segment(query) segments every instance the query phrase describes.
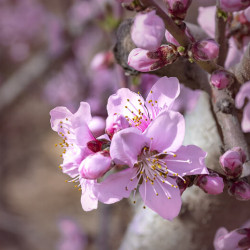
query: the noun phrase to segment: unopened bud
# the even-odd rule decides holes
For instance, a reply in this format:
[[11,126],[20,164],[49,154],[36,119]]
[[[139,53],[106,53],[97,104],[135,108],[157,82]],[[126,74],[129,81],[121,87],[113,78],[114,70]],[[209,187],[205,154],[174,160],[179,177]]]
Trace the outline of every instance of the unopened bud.
[[233,75],[228,72],[224,70],[217,70],[211,74],[210,83],[215,87],[219,89],[223,89],[227,87],[233,83]]
[[103,176],[111,167],[111,159],[108,152],[106,152],[102,151],[104,152],[99,152],[89,156],[84,159],[81,163],[79,169],[80,174],[83,178],[88,179],[97,179]]
[[219,6],[223,11],[230,12],[239,11],[245,9],[249,6],[250,6],[250,0],[219,0]]
[[167,6],[168,12],[172,18],[174,18],[182,20],[185,18],[187,10],[189,7],[191,3],[191,0],[165,0]]
[[241,200],[250,200],[250,185],[246,182],[241,180],[242,181],[233,182],[228,190],[229,194],[235,196],[236,199]]
[[116,115],[109,115],[107,119],[106,120],[106,133],[111,137],[117,132],[121,130],[129,127],[129,123],[125,117],[124,116],[115,114]]
[[237,147],[236,147],[229,150],[223,154],[220,158],[220,163],[223,170],[226,174],[228,176],[232,178],[236,178],[240,176],[242,172],[243,167],[242,166],[245,161],[246,161],[246,156],[244,152],[241,148]]
[[106,52],[101,52],[95,55],[91,62],[90,67],[93,70],[97,70],[106,69],[110,67],[114,62],[114,57],[112,52],[108,51]]
[[203,191],[209,194],[211,194],[215,195],[219,194],[223,192],[224,186],[223,178],[219,177],[217,174],[213,173],[212,174],[206,175],[201,175],[198,177],[196,185],[200,187]]
[[146,72],[156,70],[165,66],[165,65],[173,63],[178,57],[179,55],[175,46],[173,45],[162,45],[162,46],[157,49],[158,50],[152,51],[144,50],[139,48],[133,49],[130,53],[128,59],[128,65],[139,71],[144,72]]
[[148,50],[154,50],[160,47],[162,40],[164,36],[165,27],[164,23],[160,17],[156,15],[155,10],[145,13],[140,13],[136,15],[131,31],[131,36],[133,41],[137,47]]
[[206,39],[197,42],[193,44],[191,51],[192,51],[192,56],[195,58],[193,59],[204,61],[213,60],[217,58],[219,53],[219,45],[212,39]]

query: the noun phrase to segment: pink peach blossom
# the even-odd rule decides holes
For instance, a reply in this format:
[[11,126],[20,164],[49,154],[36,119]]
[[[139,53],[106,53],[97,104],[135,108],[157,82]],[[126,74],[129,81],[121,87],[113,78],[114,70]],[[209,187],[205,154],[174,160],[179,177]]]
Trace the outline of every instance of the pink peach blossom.
[[164,218],[171,220],[178,215],[181,207],[180,191],[173,177],[179,176],[181,178],[185,175],[206,174],[208,173],[204,163],[204,159],[207,154],[194,145],[182,146],[185,130],[184,118],[180,113],[166,110],[158,115],[149,125],[144,132],[134,127],[124,129],[116,133],[113,138],[110,149],[110,154],[115,164],[128,166],[128,168],[117,173],[109,176],[102,182],[96,185],[95,190],[95,194],[101,202],[109,204],[120,200],[129,197],[131,192],[135,193],[137,188],[145,204]]
[[174,77],[169,78],[163,77],[156,82],[149,92],[146,100],[139,94],[133,92],[126,88],[119,89],[116,94],[109,97],[107,107],[108,115],[121,115],[127,119],[130,125],[142,131],[144,131],[155,118],[164,110],[171,109],[174,101],[180,93],[180,88],[178,79]]

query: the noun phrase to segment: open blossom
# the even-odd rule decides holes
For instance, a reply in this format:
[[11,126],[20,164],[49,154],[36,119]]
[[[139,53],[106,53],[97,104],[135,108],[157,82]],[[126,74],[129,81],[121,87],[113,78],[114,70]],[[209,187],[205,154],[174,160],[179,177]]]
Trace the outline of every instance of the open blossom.
[[138,188],[145,205],[152,209],[165,219],[172,219],[179,214],[181,203],[180,191],[174,178],[178,176],[181,178],[185,175],[206,174],[208,173],[204,164],[204,160],[206,153],[194,145],[182,146],[182,142],[185,134],[185,125],[183,116],[177,112],[165,110],[158,115],[143,132],[139,129],[132,127],[117,132],[113,137],[110,148],[110,153],[111,157],[116,164],[128,165],[128,168],[117,173],[110,175],[102,182],[98,184],[95,189],[95,193],[100,201],[108,204],[116,202],[126,197],[129,197],[131,192],[135,193]]
[[[101,173],[106,172],[109,168],[108,164],[103,164],[98,161],[97,157],[93,157],[94,154],[101,151],[104,141],[95,138],[89,128],[89,125],[92,119],[88,103],[82,102],[77,112],[73,114],[65,107],[57,107],[50,111],[51,119],[51,128],[55,131],[62,137],[63,141],[59,144],[64,150],[62,155],[63,159],[63,164],[61,164],[62,171],[67,174],[72,178],[71,182],[75,182],[79,181],[82,191],[81,203],[84,210],[87,211],[97,208],[97,199],[93,192],[93,188],[96,181],[96,176],[100,177]],[[87,170],[83,174],[83,170],[86,166]],[[91,166],[95,169],[91,170],[89,166]],[[88,178],[85,177],[89,173]]]
[[131,31],[131,37],[136,46],[143,49],[150,50],[154,50],[160,47],[162,40],[164,36],[165,27],[164,23],[160,17],[156,15],[156,11],[154,10],[147,13],[140,13],[136,15]]
[[108,100],[107,109],[109,116],[117,115],[121,115],[125,117],[131,126],[137,128],[143,132],[156,117],[164,110],[171,109],[172,105],[174,101],[178,96],[180,92],[180,88],[178,79],[174,77],[169,78],[165,77],[161,77],[155,84],[151,89],[146,99],[146,100],[139,94],[133,92],[126,88],[122,88],[118,90],[116,94],[112,95]]
[[249,81],[242,85],[235,99],[235,103],[236,107],[240,109],[241,108],[244,106],[245,100],[246,99],[248,99],[248,102],[244,108],[243,115],[243,117],[241,125],[243,131],[247,133],[250,132],[250,101],[249,103],[250,97],[250,81]]
[[250,248],[250,221],[247,221],[242,227],[229,232],[226,228],[222,227],[217,230],[215,237],[213,242],[215,250],[245,250]]

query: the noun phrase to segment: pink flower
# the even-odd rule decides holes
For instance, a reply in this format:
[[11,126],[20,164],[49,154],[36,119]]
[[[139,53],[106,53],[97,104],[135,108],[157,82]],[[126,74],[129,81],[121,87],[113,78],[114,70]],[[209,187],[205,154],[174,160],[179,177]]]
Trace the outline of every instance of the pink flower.
[[[84,166],[83,161],[88,161],[88,157],[93,157],[93,154],[102,150],[102,146],[105,142],[101,140],[97,140],[92,134],[90,130],[88,125],[92,119],[88,103],[81,102],[80,106],[76,113],[72,114],[67,108],[63,107],[57,107],[50,111],[51,119],[51,126],[54,131],[58,132],[59,136],[61,136],[63,140],[59,145],[65,150],[62,155],[63,159],[63,163],[61,167],[64,173],[68,174],[73,179],[69,182],[75,182],[79,181],[82,188],[82,194],[81,201],[83,209],[87,211],[97,208],[97,199],[93,192],[93,187],[97,180],[90,180],[86,179],[80,174],[79,169],[80,165]],[[99,167],[99,172],[102,167],[104,167],[106,171],[107,166],[102,164],[99,166],[94,166],[95,169]],[[88,164],[88,172],[90,172]],[[94,164],[97,164],[96,160]]]
[[185,175],[206,174],[208,173],[204,164],[204,160],[206,153],[199,148],[192,145],[181,147],[185,132],[184,118],[180,113],[171,111],[163,111],[147,128],[144,132],[132,127],[122,130],[115,134],[112,140],[110,151],[111,157],[116,164],[128,165],[128,168],[117,173],[109,176],[102,182],[96,185],[95,193],[100,201],[108,204],[113,203],[130,196],[131,191],[135,193],[138,188],[140,194],[146,206],[150,208],[166,219],[172,219],[178,215],[181,206],[180,191],[173,177],[179,176],[181,178]]
[[130,53],[128,57],[128,65],[137,70],[143,72],[153,71],[161,68],[168,64],[172,63],[178,58],[179,54],[178,54],[175,46],[170,44],[166,45],[163,45],[156,50],[154,51],[145,50],[140,48],[133,49]]
[[197,185],[205,192],[209,194],[211,194],[215,195],[219,194],[223,192],[224,186],[223,178],[220,177],[216,174],[211,174],[207,175],[199,176],[197,181]]
[[241,148],[237,147],[235,147],[230,150],[226,151],[220,158],[220,163],[222,168],[227,175],[233,178],[239,177],[241,175],[243,167],[242,166],[245,161],[246,161],[246,156],[244,152]]
[[230,12],[239,11],[244,9],[248,7],[249,5],[250,7],[250,0],[219,0],[219,6],[223,11]]
[[216,70],[216,71],[212,73],[210,80],[211,84],[215,87],[219,89],[223,89],[227,87],[233,83],[233,79],[232,75],[227,72],[228,71],[222,70]]
[[137,47],[148,50],[154,50],[160,47],[162,40],[164,36],[165,27],[164,23],[160,17],[156,15],[156,11],[154,10],[147,13],[140,13],[136,15],[131,31],[131,36],[133,41]]
[[244,201],[249,200],[250,200],[250,185],[246,182],[243,180],[238,180],[240,181],[233,182],[228,190],[228,191],[230,195],[235,196],[236,199]]
[[213,60],[217,58],[219,53],[219,45],[212,39],[204,39],[206,40],[199,41],[193,44],[191,49],[192,51],[193,57],[197,60],[205,61],[209,60]]
[[250,229],[249,220],[248,223],[244,226],[242,228],[236,229],[230,232],[229,233],[227,229],[223,227],[219,228],[217,231],[213,242],[215,250],[238,250],[249,249],[250,247]]
[[136,48],[131,51],[128,57],[128,65],[137,70],[142,72],[146,72],[151,71],[154,64],[155,63],[159,60],[156,57],[155,59],[149,58],[148,53],[150,51],[139,48]]
[[[242,108],[244,106],[245,100],[246,99],[250,100],[250,80],[243,85],[241,87],[239,91],[236,96],[235,100],[235,104],[238,109]],[[246,133],[250,132],[250,103],[249,101],[245,107],[244,107],[242,123],[241,124],[242,130]]]
[[186,15],[187,10],[189,7],[191,3],[191,0],[165,0],[165,1],[167,5],[168,11],[172,16],[177,18],[180,19],[184,19]]
[[149,125],[163,110],[170,110],[174,101],[180,93],[180,88],[178,79],[174,77],[169,78],[165,77],[161,77],[155,84],[151,89],[145,101],[141,95],[133,92],[126,88],[119,89],[116,94],[112,95],[108,100],[107,108],[109,116],[117,115],[121,115],[125,117],[129,122],[130,126],[135,127],[143,132]]

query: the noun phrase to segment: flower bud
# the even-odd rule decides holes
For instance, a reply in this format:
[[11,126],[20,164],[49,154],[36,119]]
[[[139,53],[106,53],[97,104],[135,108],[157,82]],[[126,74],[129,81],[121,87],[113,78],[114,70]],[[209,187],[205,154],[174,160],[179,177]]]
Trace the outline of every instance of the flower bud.
[[109,115],[106,120],[106,133],[111,137],[117,132],[121,130],[129,127],[129,123],[125,117],[121,115],[116,114],[114,115]]
[[191,0],[165,0],[168,9],[168,13],[174,18],[176,18],[182,20],[185,18],[187,10],[189,7],[191,3]]
[[111,159],[109,153],[107,152],[102,151],[89,156],[84,159],[81,163],[79,169],[79,171],[82,177],[86,179],[97,179],[103,176],[111,167]]
[[147,13],[140,13],[136,15],[131,31],[131,36],[133,41],[137,47],[148,50],[154,50],[160,47],[162,40],[164,36],[165,27],[164,23],[160,17],[156,15],[155,10],[154,10]]
[[128,59],[128,65],[139,71],[144,72],[146,72],[156,70],[165,66],[165,65],[173,63],[178,57],[179,55],[174,45],[162,45],[162,46],[157,49],[158,50],[152,51],[144,50],[139,48],[133,49],[130,53]]
[[219,0],[219,6],[223,11],[230,12],[239,11],[245,9],[249,6],[250,6],[250,0]]
[[244,152],[241,148],[237,147],[236,147],[229,150],[223,154],[220,158],[220,163],[223,170],[226,174],[228,176],[234,178],[236,178],[240,176],[242,172],[243,167],[242,166],[246,159],[246,156]]
[[242,181],[233,182],[228,190],[229,194],[235,196],[236,199],[244,201],[245,200],[250,200],[250,185],[246,182],[241,180]]
[[213,194],[214,195],[219,194],[223,192],[224,186],[223,178],[219,177],[217,174],[213,173],[213,174],[206,175],[202,175],[198,177],[196,185],[197,185],[205,192],[209,194]]
[[114,57],[112,52],[108,51],[107,52],[103,52],[97,53],[94,57],[91,62],[90,67],[93,70],[97,70],[106,69],[110,67],[114,62]]
[[204,39],[206,40],[199,41],[193,44],[191,51],[194,58],[194,59],[204,61],[213,60],[217,58],[219,53],[219,45],[212,39]]
[[102,135],[103,133],[104,135],[105,127],[105,121],[103,117],[99,116],[94,116],[88,125],[91,131],[94,136],[94,137],[98,137]]
[[224,70],[217,70],[211,74],[210,83],[215,87],[219,89],[223,89],[227,87],[233,83],[233,76],[228,72]]

